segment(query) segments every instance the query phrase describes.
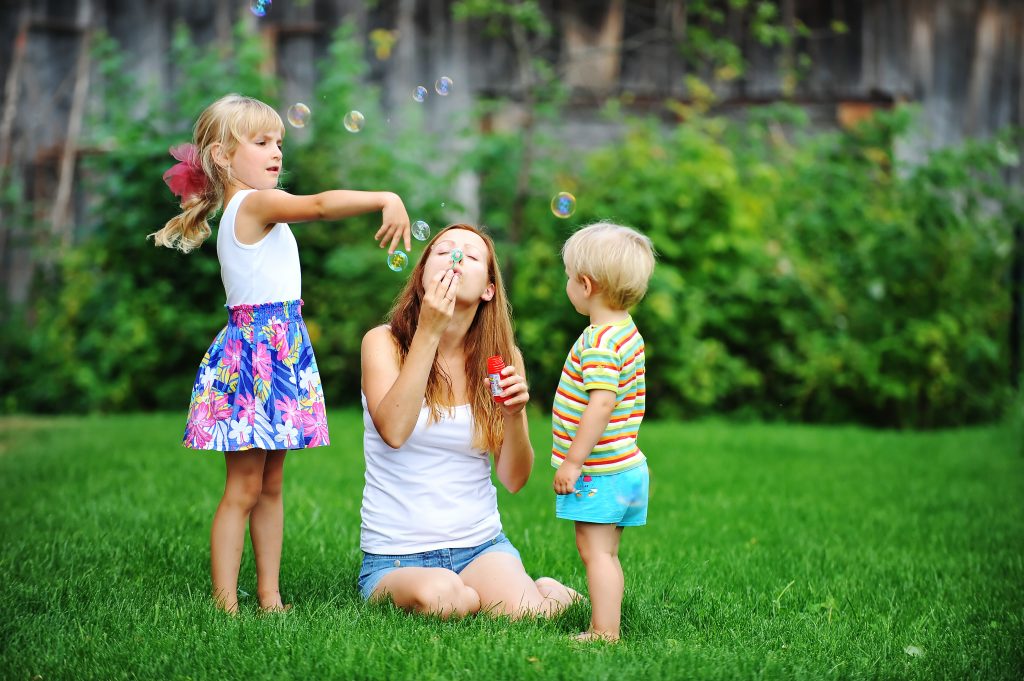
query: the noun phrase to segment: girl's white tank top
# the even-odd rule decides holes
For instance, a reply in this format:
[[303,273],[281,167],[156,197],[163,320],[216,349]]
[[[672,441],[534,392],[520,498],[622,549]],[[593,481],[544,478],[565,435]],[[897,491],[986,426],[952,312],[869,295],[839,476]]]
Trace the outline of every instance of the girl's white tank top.
[[228,306],[249,305],[296,300],[301,299],[301,272],[297,243],[287,223],[278,223],[256,244],[242,244],[235,235],[235,221],[238,210],[245,197],[255,190],[241,190],[234,195],[226,207],[221,218],[217,238],[217,252]]
[[498,535],[502,530],[497,504],[497,491],[491,481],[491,466],[488,454],[472,447],[473,418],[470,405],[454,407],[450,416],[444,413],[441,420],[428,425],[429,409],[424,405],[412,434],[400,448],[394,450],[381,439],[372,420],[363,394],[365,481],[362,505],[360,546],[363,552],[390,555],[416,553],[444,548],[465,548],[478,546]]

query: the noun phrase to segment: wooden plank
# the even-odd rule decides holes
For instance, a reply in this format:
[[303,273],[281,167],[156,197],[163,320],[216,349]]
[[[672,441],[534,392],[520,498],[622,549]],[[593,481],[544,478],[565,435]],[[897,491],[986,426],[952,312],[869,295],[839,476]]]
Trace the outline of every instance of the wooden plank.
[[75,167],[77,159],[77,145],[81,130],[90,78],[90,53],[92,38],[92,0],[80,0],[80,18],[83,29],[76,66],[75,83],[67,130],[58,177],[58,186],[51,216],[51,233],[58,237],[62,248],[66,249],[71,244],[72,238],[73,226],[69,225],[69,211]]
[[999,26],[1003,19],[1001,11],[992,0],[987,0],[981,10],[976,24],[974,51],[970,72],[965,121],[965,127],[967,135],[976,135],[981,129],[987,107],[991,106],[991,87],[993,76],[993,69],[999,48],[1000,38]]
[[29,33],[29,8],[26,2],[19,13],[18,32],[12,48],[12,57],[5,84],[3,113],[0,122],[0,167],[6,168],[10,162],[10,148],[14,121],[17,113],[17,109],[21,76]]

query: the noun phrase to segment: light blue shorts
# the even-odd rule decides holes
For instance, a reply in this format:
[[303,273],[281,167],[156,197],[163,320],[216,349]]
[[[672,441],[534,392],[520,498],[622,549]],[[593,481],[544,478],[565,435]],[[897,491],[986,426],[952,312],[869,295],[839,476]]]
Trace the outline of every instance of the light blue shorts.
[[640,465],[622,472],[602,475],[581,475],[577,481],[574,494],[556,495],[556,516],[563,519],[602,524],[615,524],[620,527],[646,525],[649,489],[649,473],[646,461]]
[[392,555],[364,553],[358,584],[363,599],[368,600],[381,580],[389,573],[400,568],[411,567],[445,568],[458,574],[465,570],[473,560],[487,553],[496,552],[504,552],[520,558],[519,552],[502,532],[495,537],[478,546],[463,548],[446,548],[417,553]]

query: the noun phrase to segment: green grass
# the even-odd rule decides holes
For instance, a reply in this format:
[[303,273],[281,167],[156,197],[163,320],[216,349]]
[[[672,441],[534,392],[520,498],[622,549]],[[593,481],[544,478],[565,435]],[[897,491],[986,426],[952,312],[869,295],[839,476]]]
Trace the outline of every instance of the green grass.
[[[481,617],[449,622],[404,615],[389,606],[365,606],[355,590],[362,471],[360,414],[352,411],[332,413],[332,447],[290,455],[285,475],[286,519],[282,587],[295,610],[287,616],[260,617],[252,597],[242,598],[242,616],[230,618],[212,609],[208,595],[208,527],[223,484],[222,457],[188,452],[177,445],[184,415],[0,419],[0,604],[0,676],[13,679],[112,678],[559,678],[584,680],[642,678],[1020,678],[1024,672],[1024,461],[1017,431],[1002,427],[923,433],[712,422],[645,424],[640,440],[651,461],[653,488],[648,527],[626,530],[620,555],[627,578],[623,644],[578,647],[567,640],[588,623],[589,611],[583,604],[550,621],[512,622]],[[499,496],[504,526],[533,576],[552,575],[581,590],[586,587],[569,524],[553,518],[552,471],[540,455],[533,478],[521,494]],[[239,585],[255,594],[253,562],[247,547]],[[532,417],[537,452],[549,446],[544,416]]]

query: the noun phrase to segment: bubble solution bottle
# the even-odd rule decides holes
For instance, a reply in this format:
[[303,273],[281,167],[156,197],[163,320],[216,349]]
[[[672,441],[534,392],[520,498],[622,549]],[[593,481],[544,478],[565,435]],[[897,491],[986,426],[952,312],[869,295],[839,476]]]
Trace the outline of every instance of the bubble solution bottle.
[[505,363],[500,355],[492,356],[487,359],[487,370],[492,398],[500,403],[506,399],[500,395],[503,389],[500,385],[501,376],[501,372],[505,367]]

